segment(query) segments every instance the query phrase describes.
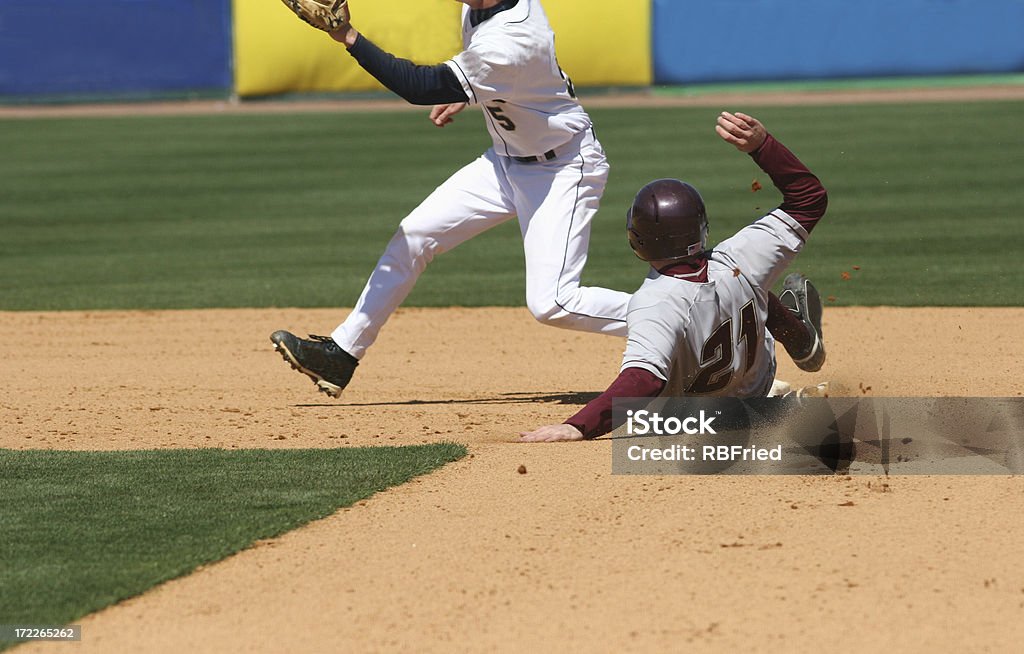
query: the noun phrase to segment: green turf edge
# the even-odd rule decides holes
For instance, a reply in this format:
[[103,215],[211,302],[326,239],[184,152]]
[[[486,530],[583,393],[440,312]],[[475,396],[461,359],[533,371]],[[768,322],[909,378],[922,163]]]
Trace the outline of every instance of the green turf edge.
[[168,91],[154,91],[90,93],[45,94],[37,95],[0,95],[0,107],[7,106],[27,107],[53,105],[63,106],[81,104],[116,104],[125,103],[142,105],[155,102],[185,102],[209,100],[229,100],[233,97],[230,91],[223,89],[196,89],[194,90]]
[[[252,546],[256,541],[275,537],[466,456],[466,447],[454,442],[415,446],[318,449],[204,449],[91,452],[0,449],[0,476],[3,501],[0,523],[0,625],[63,625]],[[0,651],[17,643],[3,641]]]
[[752,94],[774,92],[875,90],[880,89],[890,90],[932,88],[958,88],[980,86],[1024,86],[1024,74],[1004,74],[944,76],[919,76],[810,80],[766,81],[761,82],[707,83],[688,85],[656,86],[651,88],[652,95],[666,97],[711,95],[721,93],[748,93]]
[[[1024,73],[908,76],[831,79],[751,81],[668,85],[624,85],[582,87],[578,89],[582,99],[627,93],[650,93],[656,96],[701,96],[722,93],[748,93],[802,91],[831,91],[881,89],[946,88],[995,85],[1015,86],[1024,85]],[[0,106],[13,106],[133,103],[143,104],[151,102],[172,101],[222,100],[254,105],[270,102],[291,102],[363,100],[394,100],[394,94],[383,90],[341,92],[333,91],[293,92],[262,95],[237,96],[222,89],[198,89],[167,92],[110,93],[88,94],[83,93],[23,96],[15,95],[0,95]]]

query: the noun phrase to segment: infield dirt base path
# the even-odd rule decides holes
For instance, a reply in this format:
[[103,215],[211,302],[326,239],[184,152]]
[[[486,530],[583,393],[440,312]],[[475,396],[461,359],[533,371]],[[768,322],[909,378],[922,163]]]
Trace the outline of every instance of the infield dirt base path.
[[[909,87],[824,90],[734,91],[703,92],[697,95],[660,95],[642,90],[603,94],[591,94],[584,91],[581,97],[587,108],[622,107],[712,107],[720,109],[748,106],[772,106],[928,102],[1008,101],[1024,99],[1024,85],[1012,82],[1005,84],[986,84],[927,88]],[[405,111],[424,112],[424,108],[394,98],[364,99],[343,98],[335,100],[207,100],[156,102],[0,106],[0,119],[12,118],[79,117],[238,114]]]
[[[808,651],[822,646],[841,651],[1013,651],[1024,637],[1024,477],[612,477],[609,442],[528,445],[511,442],[519,429],[563,420],[616,376],[622,340],[538,326],[523,309],[403,309],[392,319],[341,401],[329,400],[273,353],[267,336],[276,328],[329,332],[344,312],[309,310],[53,313],[0,313],[5,339],[0,360],[0,447],[82,449],[193,447],[326,447],[410,444],[450,439],[470,445],[469,458],[82,620],[83,638],[75,652],[544,651],[569,647],[575,651]],[[779,376],[800,386],[830,379],[834,394],[889,396],[1017,396],[1024,393],[1020,370],[1024,309],[828,309],[824,320],[830,360],[820,375],[801,374],[781,352]],[[16,650],[66,652],[69,645],[55,642]]]

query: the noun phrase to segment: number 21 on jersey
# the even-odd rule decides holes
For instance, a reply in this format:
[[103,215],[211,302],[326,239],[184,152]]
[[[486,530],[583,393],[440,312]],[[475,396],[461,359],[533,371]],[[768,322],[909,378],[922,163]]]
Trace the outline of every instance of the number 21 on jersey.
[[[721,324],[703,344],[700,361],[701,370],[687,390],[687,394],[709,394],[719,391],[728,386],[733,376],[733,365],[735,345],[732,324],[734,319],[730,318]],[[753,299],[740,310],[740,321],[739,340],[744,342],[746,354],[744,372],[753,366],[757,351],[756,345],[757,333],[756,315]]]

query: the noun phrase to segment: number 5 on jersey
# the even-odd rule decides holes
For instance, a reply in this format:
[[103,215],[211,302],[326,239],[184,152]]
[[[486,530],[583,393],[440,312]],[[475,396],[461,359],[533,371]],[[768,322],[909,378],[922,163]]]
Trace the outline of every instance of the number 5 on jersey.
[[[504,108],[497,104],[495,105],[485,105],[486,110],[488,111],[498,125],[507,131],[515,131],[516,127],[515,123],[506,115],[504,113]],[[497,100],[494,102],[504,104],[504,100]]]

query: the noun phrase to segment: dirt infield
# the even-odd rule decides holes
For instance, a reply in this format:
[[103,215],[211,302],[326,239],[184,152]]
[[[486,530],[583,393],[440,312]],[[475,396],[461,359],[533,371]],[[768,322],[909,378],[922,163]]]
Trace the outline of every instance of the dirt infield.
[[[276,328],[328,331],[344,315],[328,310],[0,313],[5,339],[0,365],[1,447],[88,449],[191,447],[315,447],[457,441],[469,444],[471,455],[456,464],[85,619],[76,652],[371,651],[545,651],[560,643],[576,650],[611,651],[721,650],[805,651],[824,643],[844,651],[1011,651],[1024,637],[1024,525],[1024,477],[783,478],[779,477],[612,477],[608,442],[526,446],[512,441],[517,430],[565,418],[616,375],[621,340],[540,327],[521,309],[408,309],[396,314],[341,401],[328,400],[272,353],[267,335]],[[1024,309],[873,309],[829,309],[824,320],[830,360],[820,375],[800,374],[783,354],[779,377],[802,385],[828,378],[840,392],[885,396],[1024,395],[1020,369]],[[17,651],[66,651],[66,643],[28,646]]]
[[[615,107],[705,107],[822,105],[878,103],[995,101],[1024,99],[1024,85],[1017,84],[944,87],[870,88],[839,90],[734,91],[704,92],[698,95],[662,95],[646,91],[632,91],[582,96],[587,108]],[[376,99],[258,100],[207,100],[162,102],[0,106],[0,118],[22,118],[242,114],[326,112],[424,111],[424,107],[412,105],[398,99]]]

